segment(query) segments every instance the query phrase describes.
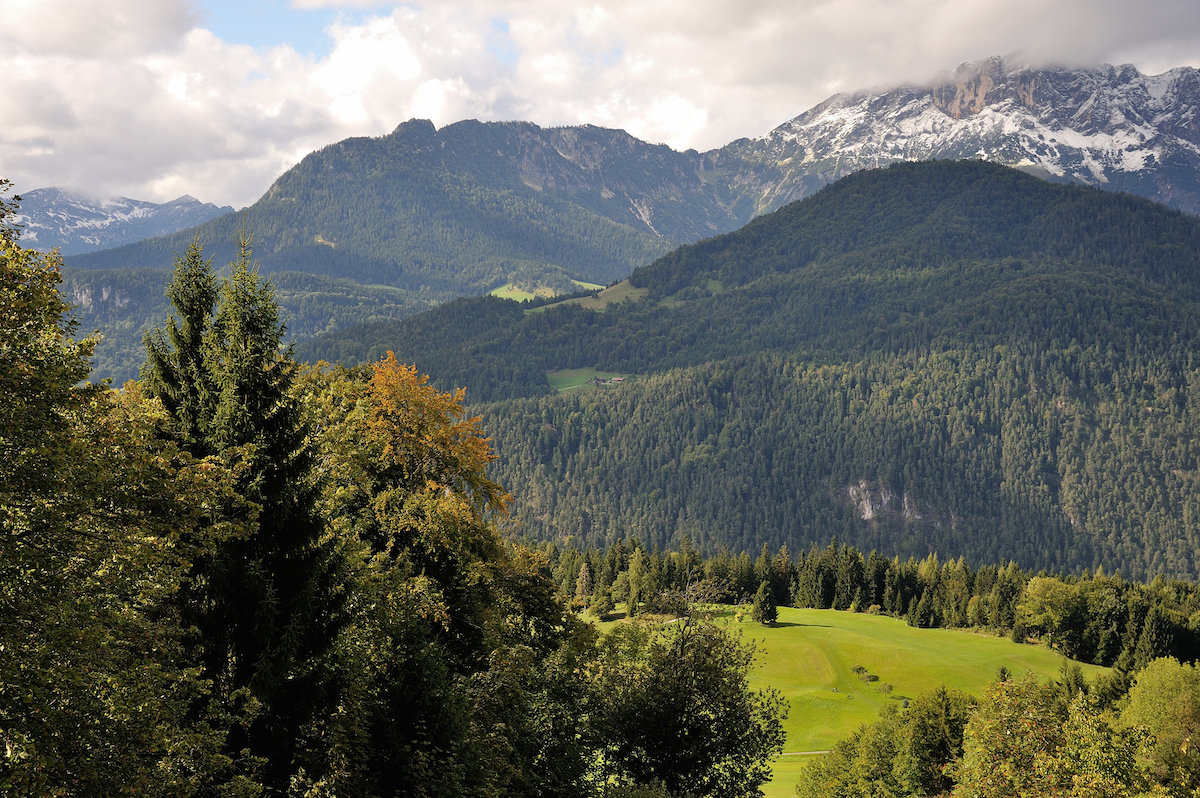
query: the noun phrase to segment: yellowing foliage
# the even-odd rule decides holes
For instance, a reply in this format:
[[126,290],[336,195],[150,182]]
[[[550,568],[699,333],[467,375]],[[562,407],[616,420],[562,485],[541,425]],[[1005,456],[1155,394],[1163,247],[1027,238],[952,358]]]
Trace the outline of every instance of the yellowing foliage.
[[392,351],[374,365],[374,372],[369,384],[367,436],[378,447],[376,465],[415,491],[445,494],[438,507],[442,511],[462,512],[455,504],[466,499],[475,513],[481,513],[487,508],[503,514],[508,496],[483,475],[486,465],[494,459],[490,440],[481,432],[480,417],[463,418],[464,388],[453,392],[441,392],[428,383],[428,376],[418,372],[415,366],[398,363]]

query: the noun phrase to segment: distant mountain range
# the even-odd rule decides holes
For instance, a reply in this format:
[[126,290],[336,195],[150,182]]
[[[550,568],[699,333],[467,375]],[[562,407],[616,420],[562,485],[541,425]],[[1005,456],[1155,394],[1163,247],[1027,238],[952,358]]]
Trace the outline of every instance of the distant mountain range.
[[[283,175],[245,214],[255,236],[255,255],[265,272],[315,275],[390,290],[395,312],[411,312],[457,297],[508,287],[531,293],[571,293],[592,284],[609,285],[679,245],[734,230],[849,173],[902,160],[980,158],[1022,168],[1047,178],[1131,192],[1193,213],[1200,209],[1200,73],[1187,67],[1149,78],[1130,66],[1085,69],[1035,68],[998,58],[967,65],[927,86],[836,96],[763,136],[702,153],[647,144],[623,132],[588,126],[545,129],[529,123],[460,122],[438,130],[428,121],[411,120],[384,137],[348,139],[313,153]],[[196,234],[219,265],[229,259],[238,218],[230,213],[171,235],[68,258],[68,276],[90,297],[117,296],[97,273],[130,268],[165,270]],[[307,311],[304,330],[334,329],[369,320],[362,304]],[[131,320],[144,309],[131,303],[101,313]],[[143,321],[132,321],[109,337],[140,333]],[[28,229],[42,235],[32,214]]]
[[234,212],[231,206],[219,207],[185,195],[167,203],[155,203],[125,198],[96,200],[56,188],[41,188],[22,194],[19,223],[22,227],[22,240],[25,246],[44,251],[56,248],[65,256],[112,248],[193,227],[218,216]]

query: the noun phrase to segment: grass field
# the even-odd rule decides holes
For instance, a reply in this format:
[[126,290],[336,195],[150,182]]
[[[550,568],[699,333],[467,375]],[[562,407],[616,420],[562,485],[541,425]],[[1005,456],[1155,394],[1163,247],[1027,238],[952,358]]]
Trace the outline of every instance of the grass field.
[[491,295],[516,301],[524,301],[539,298],[550,297],[554,295],[553,290],[545,287],[539,288],[532,292],[523,289],[513,284],[509,283],[494,289],[488,293]]
[[[488,294],[516,301],[523,301],[538,298],[552,297],[556,294],[553,289],[546,287],[539,287],[532,292],[509,283],[492,290]],[[603,285],[574,280],[574,284],[582,290],[594,291],[603,288]]]
[[407,289],[401,288],[397,286],[382,284],[363,284],[363,287],[375,290],[383,290],[398,294],[407,294],[411,292]]
[[642,298],[648,293],[649,289],[645,288],[635,288],[626,280],[598,292],[595,296],[581,297],[565,300],[561,304],[572,304],[596,311],[603,311],[611,304],[619,303],[628,300],[638,300]]
[[[1062,656],[1040,645],[1017,644],[1007,639],[960,630],[916,629],[895,618],[826,610],[806,610],[780,607],[778,624],[771,629],[751,622],[739,624],[746,638],[754,640],[760,649],[759,666],[750,676],[754,688],[770,686],[780,690],[791,704],[785,727],[787,734],[785,753],[824,751],[865,723],[874,720],[884,705],[916,696],[943,685],[977,695],[991,682],[1002,664],[1016,677],[1032,672],[1043,682],[1058,676]],[[774,780],[763,790],[768,798],[790,797],[808,755],[784,756],[777,761]],[[1091,679],[1106,669],[1083,664],[1084,676]],[[862,666],[879,680],[863,681],[853,668]],[[891,692],[884,692],[883,685],[891,685]]]
[[623,376],[612,372],[601,372],[591,368],[581,368],[579,369],[565,369],[547,372],[547,378],[550,385],[555,391],[563,391],[576,389],[589,384],[597,377],[604,379]]

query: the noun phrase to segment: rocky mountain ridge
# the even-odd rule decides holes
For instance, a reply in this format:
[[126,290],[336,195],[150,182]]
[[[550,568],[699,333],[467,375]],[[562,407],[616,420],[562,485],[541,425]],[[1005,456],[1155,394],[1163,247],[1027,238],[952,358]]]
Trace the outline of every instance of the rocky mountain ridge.
[[[285,174],[249,209],[251,217],[275,217],[264,226],[253,221],[264,266],[287,262],[300,271],[328,271],[357,280],[354,270],[373,270],[368,282],[473,293],[510,282],[533,282],[552,275],[605,284],[671,247],[730,231],[850,173],[899,161],[977,158],[1029,170],[1044,177],[1129,192],[1190,212],[1200,213],[1200,72],[1187,66],[1149,77],[1130,66],[1032,67],[1017,59],[997,57],[969,64],[924,85],[836,95],[758,138],[742,139],[704,153],[645,143],[623,131],[585,125],[544,129],[532,123],[461,121],[438,129],[428,120],[408,120],[384,137],[347,139],[312,153]],[[161,266],[161,251],[121,253],[122,265]],[[447,245],[444,233],[427,234],[429,223],[455,230],[450,236],[473,248],[469,257]],[[115,267],[117,258],[80,261],[81,266]],[[37,193],[32,191],[24,212],[35,217]],[[481,269],[483,250],[500,255]],[[323,265],[337,243],[337,264]],[[39,245],[48,235],[30,223]],[[351,250],[357,263],[341,262]]]
[[1052,179],[1071,181],[1140,195],[1192,213],[1200,212],[1200,71],[1185,67],[1148,77],[1130,65],[1083,68],[1032,67],[1017,59],[999,57],[960,66],[955,72],[924,85],[837,95],[758,138],[735,142],[725,149],[735,156],[771,167],[778,187],[768,206],[801,198],[815,185],[833,181],[850,172],[898,161],[976,158],[1034,171]]
[[166,203],[155,203],[122,197],[98,200],[53,187],[33,190],[22,195],[19,223],[22,227],[22,240],[25,245],[43,251],[56,248],[64,255],[75,255],[114,247],[196,226],[215,217],[233,212],[233,207],[205,203],[187,194]]

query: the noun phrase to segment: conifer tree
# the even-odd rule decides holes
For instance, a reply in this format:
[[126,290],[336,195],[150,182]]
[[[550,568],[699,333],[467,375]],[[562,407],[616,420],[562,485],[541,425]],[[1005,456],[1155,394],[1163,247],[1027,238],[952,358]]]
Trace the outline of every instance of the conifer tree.
[[1168,656],[1172,653],[1173,644],[1171,630],[1163,613],[1159,607],[1153,605],[1147,614],[1132,654],[1133,662],[1133,670],[1140,670],[1156,658]]
[[763,580],[754,598],[752,608],[752,619],[765,625],[770,625],[775,623],[778,617],[778,611],[768,582]]
[[201,425],[212,418],[213,389],[211,377],[204,361],[204,342],[209,330],[218,295],[217,281],[210,260],[205,259],[198,237],[191,243],[183,257],[176,257],[174,273],[166,292],[179,316],[170,315],[165,329],[158,329],[146,336],[147,362],[141,374],[173,419],[173,432],[181,444],[195,455],[210,454]]
[[238,475],[237,492],[257,511],[246,535],[225,541],[195,564],[185,600],[198,636],[199,654],[206,676],[214,681],[214,694],[228,712],[249,696],[251,710],[231,732],[229,748],[248,751],[266,762],[266,783],[283,787],[296,766],[296,743],[306,722],[324,709],[328,699],[322,665],[337,630],[336,558],[323,537],[310,442],[298,400],[291,394],[297,366],[281,348],[284,332],[270,283],[261,282],[251,256],[251,239],[243,225],[229,277],[218,285],[196,242],[178,262],[168,293],[181,317],[148,339],[148,360],[143,375],[152,393],[161,399],[170,416],[166,432],[200,456],[217,455],[227,459]]
[[588,601],[592,591],[592,582],[591,573],[588,564],[585,562],[581,564],[576,580],[575,589],[575,598],[577,603],[581,606],[587,606]]

